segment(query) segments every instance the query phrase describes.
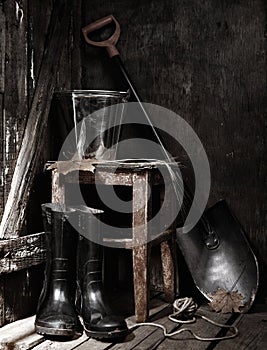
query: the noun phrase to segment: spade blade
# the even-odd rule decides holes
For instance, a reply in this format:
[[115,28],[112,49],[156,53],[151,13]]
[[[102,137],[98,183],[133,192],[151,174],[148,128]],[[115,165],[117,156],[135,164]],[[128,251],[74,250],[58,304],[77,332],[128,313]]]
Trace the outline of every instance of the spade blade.
[[208,249],[204,239],[205,235],[203,231],[203,227],[200,222],[190,231],[186,234],[177,229],[177,240],[180,248],[197,287],[200,291],[207,299],[212,300],[211,294],[215,294],[218,289],[228,292],[239,292],[243,297],[243,306],[240,311],[244,312],[248,311],[254,300],[258,285],[258,265],[257,260],[249,244],[242,227],[230,210],[226,202],[223,200],[217,203],[205,212],[205,220],[207,220],[219,239],[219,244],[217,248],[213,249]]

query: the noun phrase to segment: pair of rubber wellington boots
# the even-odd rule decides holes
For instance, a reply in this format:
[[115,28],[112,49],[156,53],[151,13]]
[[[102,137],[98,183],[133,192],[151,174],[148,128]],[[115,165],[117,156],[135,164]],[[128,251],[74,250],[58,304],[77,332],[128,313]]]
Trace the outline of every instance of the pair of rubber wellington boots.
[[[127,325],[123,317],[115,313],[110,306],[104,291],[102,280],[103,246],[84,237],[90,237],[90,232],[94,232],[94,238],[97,237],[98,218],[102,215],[102,211],[83,206],[77,207],[68,207],[58,204],[43,204],[42,208],[44,227],[46,233],[47,259],[44,282],[37,309],[35,328],[37,333],[48,336],[75,337],[82,333],[84,329],[88,336],[99,339],[120,339],[125,337],[128,333]],[[80,321],[81,317],[83,326]]]

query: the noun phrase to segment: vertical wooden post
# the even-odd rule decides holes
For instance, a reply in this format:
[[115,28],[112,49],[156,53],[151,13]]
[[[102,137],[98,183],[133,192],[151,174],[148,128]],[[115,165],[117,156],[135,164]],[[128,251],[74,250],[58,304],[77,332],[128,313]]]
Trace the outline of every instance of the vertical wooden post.
[[175,294],[175,274],[174,257],[174,253],[173,249],[174,245],[172,240],[168,240],[161,243],[160,247],[161,249],[161,253],[162,269],[163,275],[164,289],[165,297],[166,301],[171,302],[175,301],[174,300]]
[[148,171],[144,171],[143,173],[133,174],[133,216],[132,220],[133,240],[134,247],[133,248],[133,263],[134,285],[135,306],[136,322],[144,322],[147,318],[149,314],[149,270],[150,246],[147,242],[149,233],[147,224],[151,217],[151,201],[149,181],[150,176]]
[[22,137],[27,119],[28,109],[28,99],[27,95],[28,89],[28,59],[27,55],[28,45],[27,39],[28,19],[28,0],[16,1],[12,0],[3,3],[3,8],[6,19],[5,41],[5,58],[4,94],[4,167],[4,180],[5,184],[4,193],[4,201],[6,204],[11,185],[13,175],[17,156],[21,145]]
[[82,10],[81,8],[82,4],[82,0],[77,0],[73,2],[72,9],[71,34],[72,34],[71,49],[71,89],[81,89],[82,64],[81,59],[81,54],[82,50],[81,48],[81,44]]
[[[0,220],[1,222],[2,215],[4,208],[4,196],[5,184],[4,177],[5,179],[4,162],[4,101],[5,65],[6,33],[6,22],[5,15],[3,9],[3,1],[0,4]],[[4,324],[5,320],[5,308],[4,291],[5,281],[4,276],[0,276],[0,328]]]
[[[170,239],[161,243],[160,245],[161,255],[161,259],[163,279],[165,298],[167,302],[173,302],[175,297],[176,291],[176,270],[175,257],[176,249],[176,226],[174,222],[170,228],[172,231],[172,235]],[[164,199],[166,204],[168,212],[174,214],[175,214],[176,204],[176,198],[173,198],[173,188],[171,183],[166,182],[164,187],[165,188],[161,187],[160,196],[160,201],[162,206]],[[164,217],[160,219],[164,221]],[[168,177],[164,180],[167,181]],[[169,178],[171,182],[171,178],[169,177]]]
[[0,277],[0,328],[5,322],[5,302],[4,293],[5,279],[3,275],[1,276]]
[[1,2],[0,5],[0,93],[3,93],[4,91],[4,87],[5,81],[4,76],[5,78],[5,58],[6,38],[6,22],[5,15],[3,9],[3,2]]
[[0,228],[0,236],[5,238],[18,236],[24,221],[29,194],[37,171],[44,142],[44,138],[49,114],[50,104],[55,86],[57,73],[59,68],[61,55],[67,35],[67,29],[69,24],[70,14],[70,0],[54,3],[54,8],[51,17],[47,46],[44,51],[44,54],[36,87],[24,134],[24,140],[21,145],[12,179],[12,181]]

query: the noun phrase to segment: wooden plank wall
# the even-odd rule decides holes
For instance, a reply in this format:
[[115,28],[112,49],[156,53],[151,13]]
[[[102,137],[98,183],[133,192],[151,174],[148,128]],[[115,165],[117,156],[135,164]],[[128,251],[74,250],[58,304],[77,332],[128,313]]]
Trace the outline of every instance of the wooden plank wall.
[[[0,219],[8,195],[15,163],[20,147],[27,118],[27,114],[30,108],[46,44],[46,37],[52,11],[54,7],[59,5],[59,2],[51,0],[38,1],[18,0],[0,2],[0,161]],[[35,312],[37,301],[42,283],[43,266],[37,266],[10,273],[0,275],[0,326],[31,314]],[[80,56],[79,52],[80,38],[80,1],[73,1],[71,21],[66,29],[68,37],[61,60],[61,67],[57,74],[57,80],[56,89],[80,88]],[[30,205],[29,205],[24,234],[38,232],[42,227],[39,205],[44,198],[40,194],[44,185],[44,181],[42,173],[44,162],[48,160],[51,153],[48,141],[49,136],[47,131],[47,141],[40,160],[40,172],[37,176],[32,192]]]
[[[169,0],[165,1],[149,0],[136,1],[126,0],[92,0],[83,2],[83,25],[112,13],[120,22],[122,30],[118,46],[123,60],[144,101],[157,104],[170,109],[177,113],[190,123],[201,139],[209,157],[212,179],[212,184],[209,205],[225,197],[244,227],[260,263],[261,275],[260,295],[266,296],[267,251],[266,236],[267,169],[266,162],[266,109],[267,105],[266,90],[266,23],[267,11],[263,1],[228,1],[224,0],[182,1]],[[83,88],[108,89],[121,88],[121,84],[104,51],[82,44],[83,62],[82,80]],[[173,154],[177,152],[173,144]]]
[[[5,41],[6,45],[5,47],[4,98],[4,142],[5,146],[4,159],[5,168],[4,169],[4,205],[6,203],[16,159],[19,149],[26,121],[28,109],[28,99],[27,95],[28,89],[28,75],[27,48],[28,4],[26,0],[19,1],[21,2],[11,1],[4,3],[4,10],[6,21]],[[6,79],[7,76],[11,78]]]
[[4,204],[4,130],[3,126],[4,110],[3,106],[4,100],[3,102],[4,96],[4,80],[5,58],[5,16],[3,10],[3,2],[1,2],[0,7],[0,213],[1,211],[0,217],[2,216]]

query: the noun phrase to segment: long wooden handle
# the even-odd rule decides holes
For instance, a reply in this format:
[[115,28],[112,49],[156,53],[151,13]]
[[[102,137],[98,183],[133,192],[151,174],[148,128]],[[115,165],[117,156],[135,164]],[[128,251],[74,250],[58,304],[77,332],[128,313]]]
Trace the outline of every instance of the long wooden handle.
[[[93,46],[101,47],[105,47],[107,50],[108,54],[111,58],[115,56],[119,55],[119,53],[115,45],[116,45],[119,39],[120,35],[120,26],[118,22],[113,15],[109,15],[94,22],[82,28],[82,32],[87,43]],[[115,25],[115,30],[113,34],[107,39],[102,41],[94,41],[89,38],[88,34],[100,29],[106,26],[114,21]]]

